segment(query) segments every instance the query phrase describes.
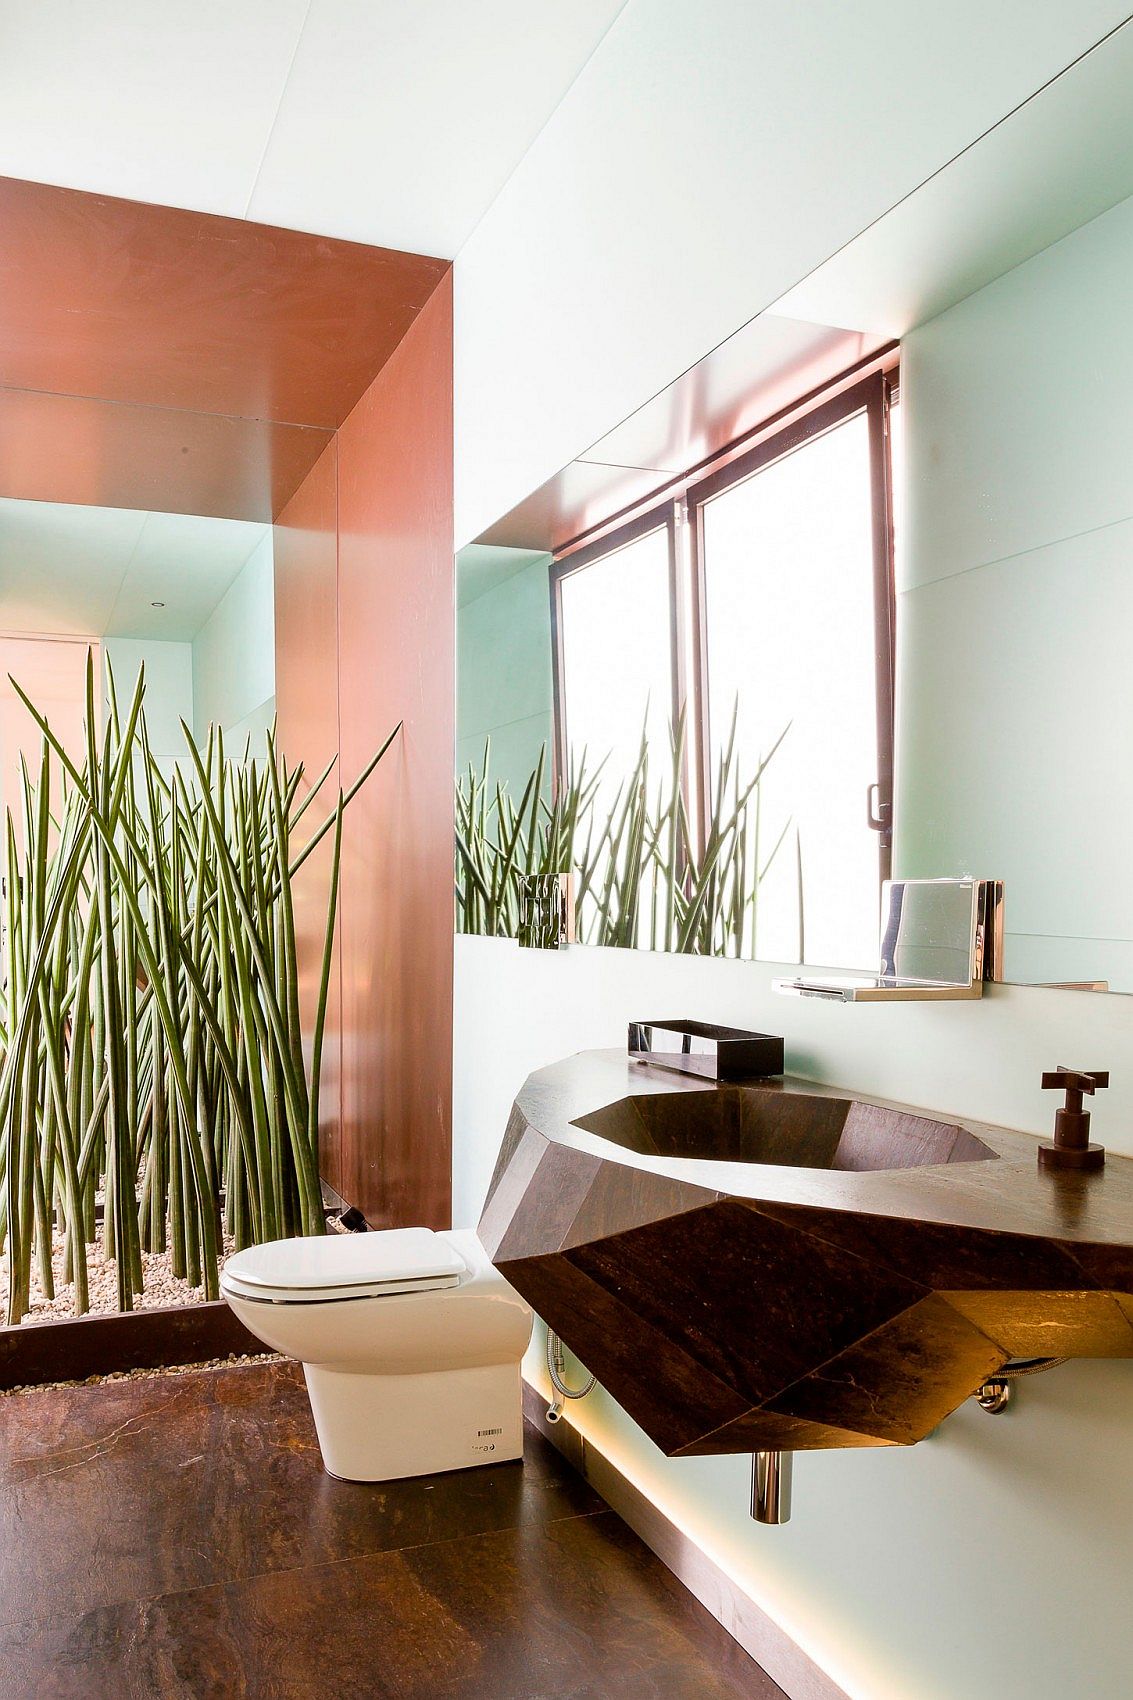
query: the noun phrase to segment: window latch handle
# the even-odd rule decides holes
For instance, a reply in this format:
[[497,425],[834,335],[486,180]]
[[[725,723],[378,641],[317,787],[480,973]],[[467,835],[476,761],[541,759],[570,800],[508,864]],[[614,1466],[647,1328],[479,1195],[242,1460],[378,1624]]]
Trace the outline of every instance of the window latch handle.
[[872,781],[867,787],[867,824],[870,829],[877,832],[888,832],[891,821],[891,804],[881,801],[881,790],[879,781]]

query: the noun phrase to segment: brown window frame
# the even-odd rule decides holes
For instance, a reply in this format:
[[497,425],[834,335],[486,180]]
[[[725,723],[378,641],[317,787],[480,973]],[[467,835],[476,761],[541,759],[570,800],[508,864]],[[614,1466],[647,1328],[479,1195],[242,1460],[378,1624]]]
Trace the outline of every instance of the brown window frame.
[[708,821],[711,738],[708,701],[706,574],[704,568],[703,513],[706,503],[851,418],[864,413],[868,430],[873,553],[874,657],[878,775],[863,803],[869,827],[877,833],[880,881],[891,877],[895,718],[895,592],[892,472],[888,415],[899,384],[895,357],[889,356],[861,378],[846,373],[781,424],[759,433],[754,446],[745,447],[742,439],[722,449],[706,467],[702,465],[667,483],[663,496],[629,520],[587,542],[567,547],[550,563],[554,752],[556,778],[567,772],[569,746],[563,671],[561,585],[572,573],[589,568],[639,538],[664,527],[668,530],[673,722],[684,711],[686,730],[683,788],[703,843]]

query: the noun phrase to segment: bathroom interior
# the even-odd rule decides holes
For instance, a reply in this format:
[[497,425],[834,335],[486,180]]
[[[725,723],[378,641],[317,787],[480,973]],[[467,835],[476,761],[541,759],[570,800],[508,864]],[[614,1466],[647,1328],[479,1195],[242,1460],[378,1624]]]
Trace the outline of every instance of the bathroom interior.
[[683,0],[446,3],[0,0],[0,1698],[362,1695],[380,1700],[1068,1700],[1133,1694],[1128,1598],[1133,1485],[1133,690],[1133,332],[1133,19],[1108,2],[791,7]]

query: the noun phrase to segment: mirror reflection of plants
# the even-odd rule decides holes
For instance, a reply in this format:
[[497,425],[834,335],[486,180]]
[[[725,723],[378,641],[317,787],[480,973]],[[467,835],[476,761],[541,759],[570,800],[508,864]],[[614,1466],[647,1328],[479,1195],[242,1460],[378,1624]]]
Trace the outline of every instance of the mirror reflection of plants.
[[[78,1315],[89,1307],[88,1254],[101,1226],[102,1254],[116,1264],[118,1308],[127,1311],[143,1290],[142,1252],[170,1252],[172,1272],[215,1299],[225,1233],[237,1247],[281,1236],[325,1231],[318,1167],[319,1083],[337,900],[343,809],[383,756],[395,733],[313,832],[303,822],[334,763],[306,789],[303,764],[289,769],[269,733],[265,757],[232,759],[215,729],[201,748],[184,726],[188,760],[167,778],[149,746],[141,671],[127,711],[120,715],[111,679],[105,729],[98,737],[93,660],[88,660],[85,753],[75,760],[27,695],[15,686],[43,736],[37,772],[22,771],[22,852],[9,814],[2,937],[4,978],[0,1033],[0,1242],[8,1254],[8,1323],[19,1322],[30,1308],[33,1259],[41,1293],[53,1298],[56,1237]],[[316,846],[329,835],[333,847],[310,1059],[305,1061],[299,1004],[293,880]]]
[[573,774],[557,789],[550,805],[543,797],[548,768],[546,745],[541,748],[537,766],[528,779],[516,805],[506,784],[489,781],[490,743],[486,742],[483,765],[479,773],[472,764],[456,786],[455,821],[457,931],[507,937],[517,937],[521,904],[521,876],[533,874],[547,876],[570,871],[571,849],[580,825],[592,810],[600,774]]
[[[715,764],[703,830],[695,831],[684,787],[685,731],[683,717],[670,729],[668,762],[655,786],[650,779],[650,751],[644,731],[632,769],[619,779],[607,775],[608,757],[591,771],[583,751],[562,783],[545,796],[548,765],[545,745],[516,805],[506,783],[490,781],[490,742],[478,771],[472,764],[456,783],[456,930],[505,937],[517,937],[522,877],[574,872],[577,938],[583,943],[710,955],[756,955],[760,889],[775,860],[796,835],[788,818],[768,848],[764,832],[761,781],[789,731],[789,725],[747,778],[736,745],[736,713]],[[802,900],[800,880],[798,907],[801,952]]]

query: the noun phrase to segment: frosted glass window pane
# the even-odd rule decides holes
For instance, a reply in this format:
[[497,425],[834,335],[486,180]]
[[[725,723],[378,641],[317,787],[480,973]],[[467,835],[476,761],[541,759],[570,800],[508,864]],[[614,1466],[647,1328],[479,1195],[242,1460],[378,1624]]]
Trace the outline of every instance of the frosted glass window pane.
[[[878,948],[879,870],[878,836],[866,826],[867,786],[877,778],[872,531],[868,429],[860,414],[704,504],[703,519],[709,705],[713,758],[717,761],[738,701],[737,746],[748,774],[789,726],[762,782],[758,825],[760,866],[780,844],[759,889],[756,934],[746,947],[765,959],[792,963],[802,957],[813,966],[876,968]],[[804,894],[800,929],[799,866]]]
[[669,727],[672,709],[671,630],[668,533],[664,526],[565,578],[561,585],[562,658],[566,732],[571,756],[577,762],[585,749],[588,772],[607,756],[597,814],[603,820],[618,784],[629,776],[637,759],[644,724],[647,728],[651,776],[667,771],[669,760]]

